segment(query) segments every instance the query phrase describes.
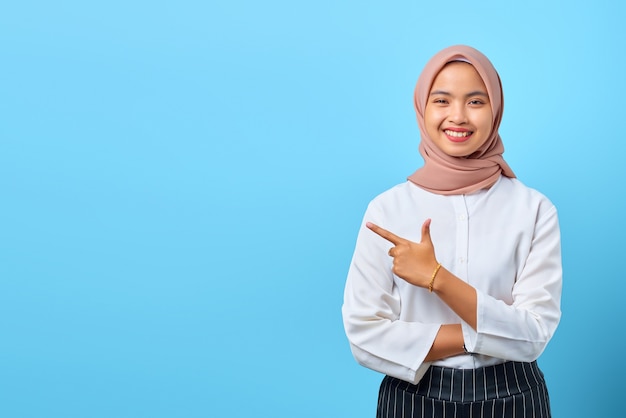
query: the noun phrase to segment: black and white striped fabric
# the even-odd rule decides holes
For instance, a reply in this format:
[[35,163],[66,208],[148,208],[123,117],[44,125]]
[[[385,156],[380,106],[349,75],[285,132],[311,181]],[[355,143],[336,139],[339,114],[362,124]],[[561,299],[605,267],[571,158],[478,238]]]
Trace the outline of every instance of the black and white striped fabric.
[[538,367],[536,362],[529,363],[521,362],[507,362],[502,364],[474,369],[457,369],[432,366],[416,386],[388,375],[383,380],[380,388],[376,418],[420,418],[425,417],[438,418],[442,417],[449,418],[550,418],[551,414],[548,395],[543,374]]

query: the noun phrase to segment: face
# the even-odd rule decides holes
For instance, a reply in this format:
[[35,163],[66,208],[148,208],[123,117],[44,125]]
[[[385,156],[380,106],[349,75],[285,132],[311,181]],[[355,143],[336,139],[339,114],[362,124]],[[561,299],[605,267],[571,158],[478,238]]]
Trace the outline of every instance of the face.
[[492,129],[492,112],[486,87],[479,74],[472,65],[464,62],[453,62],[446,65],[439,73],[433,83],[424,112],[425,129],[428,135],[441,150],[450,156],[459,157],[464,157],[468,156],[480,148],[490,136]]

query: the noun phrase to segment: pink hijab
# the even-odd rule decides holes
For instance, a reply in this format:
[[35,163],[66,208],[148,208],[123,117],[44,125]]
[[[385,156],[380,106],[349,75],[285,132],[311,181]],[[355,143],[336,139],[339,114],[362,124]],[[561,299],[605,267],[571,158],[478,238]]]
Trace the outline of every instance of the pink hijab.
[[[497,181],[501,174],[508,177],[516,176],[503,158],[504,147],[498,132],[503,112],[503,96],[501,82],[497,72],[488,58],[476,49],[462,45],[456,45],[444,49],[433,56],[424,68],[417,82],[414,94],[414,101],[421,138],[419,149],[425,164],[407,179],[428,191],[443,195],[468,194],[491,186]],[[474,66],[485,84],[490,100],[493,117],[492,133],[483,145],[472,154],[466,157],[453,157],[446,154],[438,148],[426,132],[424,122],[424,112],[432,84],[443,67],[453,61],[465,61]]]

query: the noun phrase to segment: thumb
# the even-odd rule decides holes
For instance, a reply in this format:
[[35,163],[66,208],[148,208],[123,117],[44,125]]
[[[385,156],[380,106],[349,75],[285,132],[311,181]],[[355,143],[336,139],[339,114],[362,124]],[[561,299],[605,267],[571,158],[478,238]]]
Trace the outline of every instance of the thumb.
[[432,242],[430,234],[430,229],[431,219],[429,218],[423,223],[421,233],[421,242],[424,243],[430,243],[432,246]]

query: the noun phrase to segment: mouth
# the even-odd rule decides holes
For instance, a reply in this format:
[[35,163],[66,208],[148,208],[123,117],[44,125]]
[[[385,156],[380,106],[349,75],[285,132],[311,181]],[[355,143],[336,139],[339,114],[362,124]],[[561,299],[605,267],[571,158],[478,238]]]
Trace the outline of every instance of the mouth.
[[447,129],[443,131],[445,134],[451,141],[456,142],[462,142],[468,139],[473,133],[473,131],[455,131]]

